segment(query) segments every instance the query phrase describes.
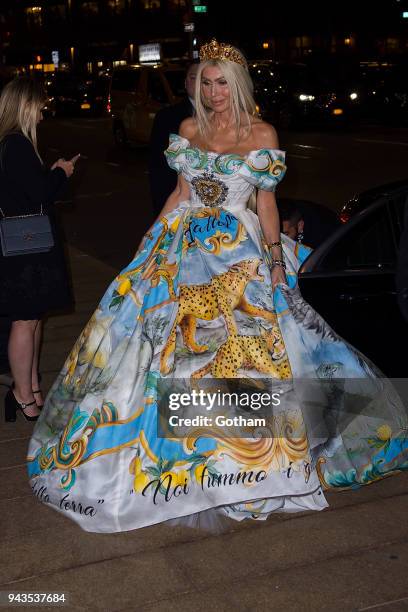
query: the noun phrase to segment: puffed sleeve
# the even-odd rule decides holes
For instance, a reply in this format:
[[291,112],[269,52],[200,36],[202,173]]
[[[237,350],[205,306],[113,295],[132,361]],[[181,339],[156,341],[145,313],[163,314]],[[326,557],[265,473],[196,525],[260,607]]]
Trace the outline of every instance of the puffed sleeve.
[[165,156],[170,167],[180,173],[184,166],[186,159],[186,150],[189,146],[189,142],[187,139],[176,134],[170,134],[169,140],[169,144],[168,148],[164,152]]
[[275,191],[276,187],[283,177],[286,171],[285,158],[285,152],[277,149],[259,149],[261,150],[251,151],[246,158],[240,169],[240,175],[259,189],[267,191]]

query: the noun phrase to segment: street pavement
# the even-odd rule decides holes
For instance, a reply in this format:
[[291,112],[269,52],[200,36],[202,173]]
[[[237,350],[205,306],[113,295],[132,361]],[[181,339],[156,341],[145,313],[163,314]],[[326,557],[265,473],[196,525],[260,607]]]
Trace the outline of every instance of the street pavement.
[[[19,415],[17,423],[0,424],[0,592],[63,592],[68,600],[64,609],[75,611],[86,610],[153,612],[225,611],[334,612],[360,611],[400,612],[408,610],[407,566],[408,562],[408,474],[399,474],[359,490],[326,494],[331,508],[318,513],[275,514],[266,522],[234,523],[227,531],[217,535],[161,524],[122,534],[92,534],[84,532],[67,518],[41,504],[30,491],[25,470],[25,456],[32,426]],[[44,390],[48,389],[60,369],[69,350],[96,306],[105,289],[117,272],[114,268],[70,246],[69,252],[76,300],[75,312],[51,318],[46,322],[41,366]],[[1,402],[6,390],[6,386],[0,386]],[[0,383],[10,382],[6,376],[1,376]]]

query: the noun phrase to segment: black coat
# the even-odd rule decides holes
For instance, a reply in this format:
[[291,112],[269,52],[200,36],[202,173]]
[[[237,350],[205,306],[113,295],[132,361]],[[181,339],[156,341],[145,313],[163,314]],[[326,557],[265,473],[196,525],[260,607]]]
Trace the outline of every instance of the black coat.
[[193,114],[193,106],[187,97],[185,100],[175,105],[162,109],[157,113],[153,124],[149,146],[149,176],[153,207],[155,214],[159,214],[169,196],[175,188],[177,183],[177,173],[168,166],[164,153],[168,146],[170,133],[178,134],[180,125],[182,121]]
[[402,314],[408,323],[408,203],[405,204],[404,227],[403,232],[400,239],[399,252],[396,275],[396,279],[398,303]]
[[15,319],[37,319],[45,315],[48,311],[64,309],[72,303],[70,287],[60,233],[54,209],[53,203],[58,193],[66,182],[66,174],[60,167],[50,171],[45,168],[38,157],[32,144],[22,133],[16,132],[5,137],[0,146],[0,206],[6,216],[13,216],[39,213],[42,205],[45,212],[49,214],[54,236],[55,245],[49,252],[43,253],[5,257],[0,253],[0,314]]

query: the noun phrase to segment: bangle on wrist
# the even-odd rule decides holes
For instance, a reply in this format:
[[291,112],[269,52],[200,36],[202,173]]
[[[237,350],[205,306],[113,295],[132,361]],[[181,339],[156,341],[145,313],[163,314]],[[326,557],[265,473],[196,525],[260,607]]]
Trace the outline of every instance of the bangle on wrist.
[[282,244],[281,241],[276,241],[278,242],[266,243],[265,242],[265,247],[269,250],[273,248],[278,247],[282,248]]
[[269,268],[273,267],[272,266],[272,256],[271,252],[267,249],[265,249],[265,260]]
[[272,259],[271,263],[272,267],[272,268],[276,266],[281,267],[284,269],[286,269],[286,262],[285,264],[284,260],[278,259]]

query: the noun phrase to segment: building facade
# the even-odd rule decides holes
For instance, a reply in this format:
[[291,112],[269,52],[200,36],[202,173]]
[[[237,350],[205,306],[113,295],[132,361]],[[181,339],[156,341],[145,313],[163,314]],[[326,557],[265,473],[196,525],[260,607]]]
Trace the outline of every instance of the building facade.
[[138,61],[138,44],[152,42],[161,42],[165,58],[191,55],[201,42],[214,36],[237,45],[251,58],[267,58],[300,60],[313,54],[326,53],[344,54],[366,59],[402,56],[408,54],[408,0],[388,0],[384,3],[344,0],[340,6],[327,2],[325,9],[312,10],[313,3],[281,2],[274,0],[257,0],[244,10],[231,0],[3,0],[0,4],[0,62],[4,65],[27,66],[50,66],[57,50],[61,65],[91,67],[122,61]]

